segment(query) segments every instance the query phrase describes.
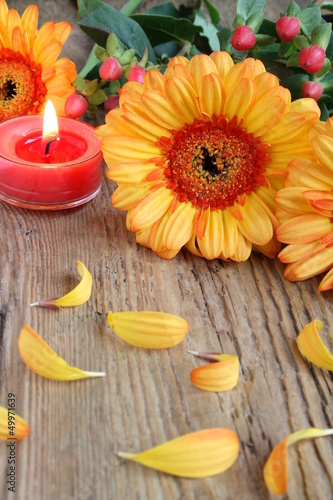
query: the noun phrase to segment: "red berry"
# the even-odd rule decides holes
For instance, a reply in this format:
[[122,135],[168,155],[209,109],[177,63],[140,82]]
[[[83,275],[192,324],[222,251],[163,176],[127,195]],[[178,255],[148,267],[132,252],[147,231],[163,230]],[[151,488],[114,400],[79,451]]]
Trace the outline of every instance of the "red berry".
[[325,59],[325,50],[319,45],[313,45],[302,49],[299,55],[299,61],[300,65],[306,72],[311,73],[316,73],[321,70]]
[[280,39],[287,42],[292,41],[299,32],[301,27],[301,23],[297,18],[293,17],[286,16],[280,18],[276,23],[276,31]]
[[86,99],[82,95],[78,94],[71,94],[67,99],[65,103],[65,113],[67,117],[73,118],[77,118],[83,115],[86,111],[88,107],[88,103]]
[[249,50],[253,48],[256,42],[256,39],[254,33],[251,28],[245,25],[241,25],[236,28],[233,34],[231,41],[233,48],[240,51],[245,50]]
[[108,57],[102,64],[99,69],[99,74],[101,78],[102,79],[108,81],[113,81],[117,80],[122,76],[123,72],[122,66],[120,64],[116,58],[112,57]]
[[107,113],[111,110],[115,109],[119,104],[119,95],[115,94],[114,95],[110,95],[106,101],[104,103],[104,108]]
[[144,80],[145,71],[142,67],[138,66],[133,66],[130,70],[129,72],[128,81],[134,81],[143,84]]
[[302,86],[302,93],[305,98],[308,97],[312,98],[317,101],[321,96],[323,92],[323,87],[321,83],[317,82],[307,81]]

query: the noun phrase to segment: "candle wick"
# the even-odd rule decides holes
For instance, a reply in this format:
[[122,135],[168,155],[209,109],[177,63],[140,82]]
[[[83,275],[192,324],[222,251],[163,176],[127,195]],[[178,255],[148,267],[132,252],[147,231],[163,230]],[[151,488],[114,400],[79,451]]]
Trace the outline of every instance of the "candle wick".
[[55,141],[59,141],[59,137],[58,136],[51,139],[51,140],[47,142],[45,150],[45,156],[48,156],[49,155],[49,151],[51,143]]

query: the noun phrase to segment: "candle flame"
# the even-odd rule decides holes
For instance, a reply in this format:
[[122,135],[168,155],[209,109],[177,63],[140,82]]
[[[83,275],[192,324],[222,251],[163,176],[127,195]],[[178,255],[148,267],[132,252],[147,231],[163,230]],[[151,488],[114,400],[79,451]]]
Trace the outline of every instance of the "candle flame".
[[43,128],[43,142],[48,143],[53,140],[58,138],[59,131],[58,128],[57,118],[54,106],[49,99],[46,104],[45,109]]

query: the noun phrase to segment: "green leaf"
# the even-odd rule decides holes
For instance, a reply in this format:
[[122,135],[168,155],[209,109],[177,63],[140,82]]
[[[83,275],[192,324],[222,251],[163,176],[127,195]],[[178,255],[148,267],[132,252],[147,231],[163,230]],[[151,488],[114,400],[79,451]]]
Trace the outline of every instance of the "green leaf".
[[324,1],[322,5],[321,4],[321,8],[326,10],[333,11],[333,2],[329,1]]
[[294,43],[297,49],[301,51],[304,48],[310,47],[311,44],[310,43],[307,37],[306,37],[302,35],[296,35],[294,39]]
[[196,26],[186,18],[177,19],[169,16],[146,14],[136,14],[130,17],[139,24],[146,34],[153,46],[172,40],[182,43],[186,41],[193,43],[195,34],[201,32],[201,28]]
[[212,23],[215,25],[219,24],[220,20],[220,14],[219,12],[212,3],[208,0],[203,0],[205,5],[207,9]]
[[143,4],[145,0],[130,0],[121,8],[121,12],[125,15],[128,16],[132,14]]
[[220,45],[220,50],[229,52],[230,46],[231,48],[230,39],[231,31],[229,28],[223,27],[219,27],[219,29],[217,35]]
[[169,16],[177,18],[179,18],[183,17],[178,10],[177,10],[172,2],[165,2],[165,3],[158,5],[155,6],[149,9],[145,10],[144,14],[149,14]]
[[301,27],[304,34],[310,36],[314,28],[321,23],[321,15],[320,8],[313,3],[312,6],[306,9],[301,10],[297,16],[297,17],[301,23]]
[[301,9],[300,8],[296,2],[292,1],[289,5],[287,12],[287,16],[292,17],[297,17],[297,16]]
[[333,74],[332,73],[325,75],[326,76],[322,79],[320,81],[323,87],[323,91],[331,96],[332,99],[333,95]]
[[320,102],[319,105],[321,112],[320,120],[325,122],[327,121],[329,117],[329,113],[326,104],[324,102]]
[[277,34],[275,26],[275,22],[271,21],[267,19],[264,19],[261,25],[259,32],[260,34],[264,34],[269,35],[276,38],[277,36]]
[[312,44],[316,45],[320,45],[322,47],[326,50],[330,41],[330,39],[332,32],[332,24],[330,23],[324,23],[326,24],[321,24],[314,28],[311,35],[311,40]]
[[236,9],[236,13],[241,15],[246,19],[248,19],[252,14],[256,12],[263,11],[265,6],[266,6],[267,0],[238,0]]
[[250,27],[255,34],[258,33],[264,19],[264,13],[262,12],[256,12],[253,14],[247,19],[246,24],[246,25]]
[[320,71],[319,70],[316,74],[317,77],[320,77],[324,75],[330,70],[331,66],[331,61],[327,58],[325,57],[323,65]]
[[289,89],[294,99],[295,98],[303,97],[302,92],[302,86],[305,82],[309,81],[310,78],[308,74],[300,73],[299,74],[295,74],[289,77],[282,82],[283,87]]
[[93,95],[89,96],[89,104],[97,106],[103,103],[107,100],[107,96],[105,92],[101,89],[98,89]]
[[292,42],[286,42],[282,41],[280,45],[279,55],[279,59],[280,58],[286,57],[287,58],[294,53],[297,49],[294,43]]
[[104,3],[100,0],[78,0],[78,24],[82,30],[98,44],[105,47],[108,35],[113,30],[126,48],[135,48],[139,57],[141,58],[146,47],[148,50],[148,58],[153,64],[157,63],[153,50],[145,33],[137,23],[122,13],[110,6]]
[[239,14],[237,14],[233,22],[233,27],[236,29],[238,26],[245,25],[246,21],[245,17],[243,15]]
[[295,52],[297,53],[292,54],[289,58],[287,62],[287,67],[298,67],[300,66],[299,61],[299,52]]
[[277,37],[272,37],[268,35],[262,34],[257,34],[256,37],[256,44],[259,46],[266,46],[271,45],[275,42],[276,38]]
[[202,36],[207,38],[211,51],[220,51],[220,43],[217,34],[218,30],[212,23],[208,23],[205,18],[202,12],[198,11],[195,16],[194,25],[202,28]]
[[280,48],[280,44],[276,43],[274,43],[266,47],[257,47],[251,51],[251,55],[255,58],[262,60],[271,61],[277,60],[278,58],[278,53]]

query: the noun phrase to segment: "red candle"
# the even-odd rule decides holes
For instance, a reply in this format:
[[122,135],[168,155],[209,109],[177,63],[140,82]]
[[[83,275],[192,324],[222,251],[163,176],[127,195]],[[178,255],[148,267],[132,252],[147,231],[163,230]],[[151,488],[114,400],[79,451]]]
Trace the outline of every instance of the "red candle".
[[85,122],[63,117],[58,118],[59,131],[56,130],[56,125],[45,131],[43,137],[43,117],[39,115],[32,115],[12,119],[0,124],[0,199],[12,204],[25,208],[54,210],[78,206],[92,199],[99,192],[101,184],[103,157],[100,149],[99,140],[93,136],[94,128]]

